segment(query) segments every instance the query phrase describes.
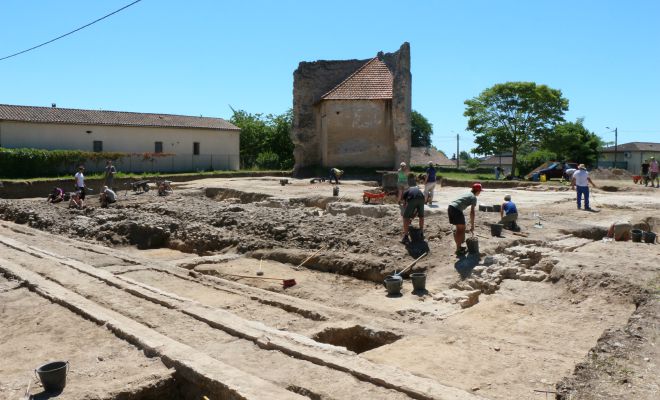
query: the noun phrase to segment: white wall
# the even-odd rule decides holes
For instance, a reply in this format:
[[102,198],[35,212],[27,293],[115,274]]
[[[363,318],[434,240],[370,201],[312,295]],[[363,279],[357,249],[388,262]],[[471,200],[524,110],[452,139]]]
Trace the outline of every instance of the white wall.
[[[617,165],[622,162],[627,162],[627,170],[633,174],[641,174],[641,165],[644,160],[648,160],[651,157],[656,157],[657,160],[660,156],[660,153],[654,152],[626,151],[619,151],[617,154]],[[608,153],[600,153],[598,162],[614,162],[614,153]],[[624,157],[627,152],[630,157]]]
[[[239,155],[240,131],[232,131],[191,128],[164,128],[87,125],[43,124],[7,121],[0,121],[0,147],[11,148],[36,148],[52,150],[56,149],[93,151],[93,141],[103,141],[103,151],[111,152],[142,153],[155,151],[155,141],[163,142],[163,152],[176,154],[172,157],[157,158],[154,162],[149,161],[146,166],[139,163],[140,157],[133,157],[122,170],[149,171],[158,165],[160,171],[178,171],[214,168],[237,170],[240,164]],[[193,142],[200,142],[200,155],[193,155]]]

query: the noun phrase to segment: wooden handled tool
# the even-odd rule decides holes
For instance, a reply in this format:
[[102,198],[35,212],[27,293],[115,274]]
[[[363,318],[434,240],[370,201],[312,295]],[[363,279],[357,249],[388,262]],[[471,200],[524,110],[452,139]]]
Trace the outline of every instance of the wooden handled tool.
[[419,257],[413,261],[404,269],[400,272],[398,273],[393,274],[395,275],[401,275],[404,273],[413,266],[420,260],[425,257],[428,253],[425,252]]

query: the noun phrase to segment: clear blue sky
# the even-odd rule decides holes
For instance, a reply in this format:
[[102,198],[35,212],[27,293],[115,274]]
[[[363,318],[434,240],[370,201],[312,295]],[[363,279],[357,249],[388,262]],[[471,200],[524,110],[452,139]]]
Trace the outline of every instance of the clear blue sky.
[[[59,107],[231,117],[229,106],[255,113],[282,113],[292,106],[292,74],[301,60],[371,58],[380,50],[394,52],[405,40],[411,43],[413,86],[413,107],[427,117],[434,126],[433,144],[451,155],[455,150],[455,133],[461,133],[461,150],[472,148],[472,133],[465,132],[464,101],[496,83],[511,81],[534,81],[561,90],[570,103],[567,120],[585,117],[585,126],[610,142],[615,138],[604,127],[619,127],[619,143],[634,141],[660,141],[660,2],[652,0],[530,1],[416,1],[362,0],[322,2],[285,0],[271,1],[199,1],[145,0],[105,20],[44,47],[0,62],[0,104],[48,106],[54,101]],[[0,1],[0,57],[37,45],[92,21],[127,4],[133,0],[82,1],[4,0]]]

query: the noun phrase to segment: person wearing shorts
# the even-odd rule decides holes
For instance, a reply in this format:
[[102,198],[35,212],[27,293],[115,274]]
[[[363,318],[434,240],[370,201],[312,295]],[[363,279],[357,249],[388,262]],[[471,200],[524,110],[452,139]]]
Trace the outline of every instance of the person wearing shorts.
[[651,187],[655,186],[654,185],[654,181],[656,184],[655,188],[660,188],[660,181],[658,177],[660,169],[658,162],[655,158],[656,157],[652,157],[650,158],[649,169],[649,178],[651,183]]
[[404,209],[403,214],[403,236],[401,243],[406,244],[411,242],[408,236],[410,224],[416,215],[419,219],[419,226],[423,236],[424,220],[424,209],[425,199],[424,194],[417,186],[413,186],[404,191],[402,196]]
[[407,167],[405,162],[401,162],[400,167],[397,172],[397,178],[398,200],[399,204],[402,200],[403,193],[408,187],[408,172]]
[[429,165],[426,171],[425,184],[424,191],[425,199],[425,203],[431,205],[436,184],[436,171],[432,161],[429,161],[428,165]]
[[632,224],[628,221],[618,221],[613,224],[609,228],[607,233],[607,237],[612,238],[616,241],[629,241],[632,237]]
[[466,254],[466,249],[462,245],[465,239],[466,222],[464,212],[467,207],[470,207],[470,231],[474,232],[475,212],[475,208],[477,204],[477,198],[482,190],[482,185],[479,183],[473,183],[471,192],[467,193],[450,203],[448,207],[448,215],[450,224],[455,225],[456,229],[454,233],[454,238],[456,245],[456,255],[459,256]]

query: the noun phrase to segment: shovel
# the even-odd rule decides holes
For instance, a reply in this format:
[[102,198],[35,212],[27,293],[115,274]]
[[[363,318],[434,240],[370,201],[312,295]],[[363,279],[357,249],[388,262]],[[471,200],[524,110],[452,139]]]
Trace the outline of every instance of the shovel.
[[293,287],[297,284],[295,280],[295,279],[276,278],[272,278],[260,276],[255,276],[239,275],[233,274],[221,273],[222,275],[241,278],[250,278],[254,279],[271,280],[278,280],[282,281],[283,288]]
[[398,274],[395,270],[395,273],[391,276],[395,277],[396,276],[400,276],[406,272],[407,272],[407,270],[411,268],[420,260],[425,257],[428,253],[425,252],[419,257],[413,261],[405,268],[400,272]]

